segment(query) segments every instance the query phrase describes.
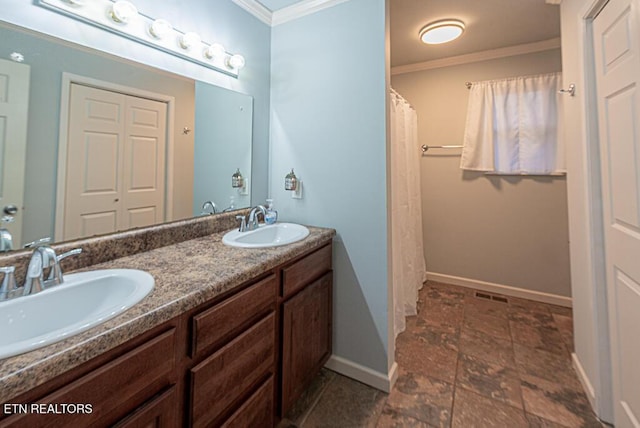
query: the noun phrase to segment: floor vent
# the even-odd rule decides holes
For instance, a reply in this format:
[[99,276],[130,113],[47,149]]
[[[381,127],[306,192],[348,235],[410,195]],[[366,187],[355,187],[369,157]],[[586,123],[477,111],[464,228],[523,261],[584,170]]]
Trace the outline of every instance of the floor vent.
[[475,297],[487,300],[491,300],[502,303],[508,303],[508,299],[507,298],[503,296],[493,295],[488,293],[476,291],[475,293]]

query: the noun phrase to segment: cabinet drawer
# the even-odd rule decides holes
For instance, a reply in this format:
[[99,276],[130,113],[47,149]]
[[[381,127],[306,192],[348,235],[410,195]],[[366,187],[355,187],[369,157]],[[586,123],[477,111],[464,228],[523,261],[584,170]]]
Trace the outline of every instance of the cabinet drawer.
[[283,284],[282,295],[286,297],[298,291],[312,280],[316,279],[320,275],[331,269],[332,255],[332,246],[328,245],[288,266],[282,270]]
[[158,428],[175,426],[179,425],[178,421],[177,408],[178,399],[177,388],[174,386],[169,389],[142,406],[129,416],[114,426],[114,428]]
[[191,370],[191,423],[193,427],[209,426],[219,419],[223,413],[253,386],[270,371],[274,369],[275,357],[275,333],[276,323],[275,315],[273,312]]
[[196,356],[215,345],[219,345],[239,332],[251,319],[264,314],[270,308],[275,308],[276,288],[276,278],[274,274],[264,279],[234,295],[217,305],[193,317],[192,325],[193,337],[191,355]]
[[173,328],[64,387],[36,402],[42,404],[91,404],[91,413],[82,413],[42,414],[34,413],[17,415],[2,421],[2,426],[19,427],[34,426],[41,427],[56,427],[60,426],[79,427],[100,427],[109,425],[126,415],[161,390],[175,382],[175,345],[176,329]]
[[274,420],[274,379],[271,375],[256,392],[226,421],[222,424],[222,428],[269,427],[273,426]]

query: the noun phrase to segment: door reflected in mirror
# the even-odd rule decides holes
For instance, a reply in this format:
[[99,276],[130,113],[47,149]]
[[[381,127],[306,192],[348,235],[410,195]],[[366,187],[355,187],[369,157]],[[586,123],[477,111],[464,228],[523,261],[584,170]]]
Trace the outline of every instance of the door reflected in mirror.
[[[59,241],[106,233],[250,206],[253,97],[166,72],[0,22],[0,75],[4,76],[17,67],[28,70],[19,74],[27,77],[28,88],[21,90],[27,121],[15,114],[16,108],[0,110],[1,120],[6,130],[24,128],[27,134],[13,139],[10,146],[2,140],[4,152],[9,146],[18,161],[3,157],[0,166],[0,207],[15,204],[18,208],[13,222],[3,225],[13,236],[13,249],[20,249],[25,243],[47,236]],[[245,181],[242,187],[232,187],[232,176],[239,169]],[[25,59],[21,64],[10,60],[12,53],[18,53]],[[24,148],[21,162],[18,148],[21,143]],[[5,117],[5,111],[11,111],[15,117]],[[208,200],[213,204],[202,209]]]

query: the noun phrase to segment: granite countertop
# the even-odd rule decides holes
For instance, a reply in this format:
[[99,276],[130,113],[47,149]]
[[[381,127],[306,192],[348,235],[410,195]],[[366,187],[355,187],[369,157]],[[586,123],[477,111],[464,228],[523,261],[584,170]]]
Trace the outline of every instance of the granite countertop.
[[155,277],[155,289],[135,306],[109,321],[73,337],[24,354],[0,360],[0,403],[8,402],[12,398],[48,381],[65,372],[199,305],[252,279],[290,259],[330,241],[336,233],[333,229],[309,227],[310,235],[303,240],[286,246],[260,249],[245,249],[226,246],[222,242],[223,232],[213,234],[98,264],[82,270],[118,268],[129,268],[145,270]]

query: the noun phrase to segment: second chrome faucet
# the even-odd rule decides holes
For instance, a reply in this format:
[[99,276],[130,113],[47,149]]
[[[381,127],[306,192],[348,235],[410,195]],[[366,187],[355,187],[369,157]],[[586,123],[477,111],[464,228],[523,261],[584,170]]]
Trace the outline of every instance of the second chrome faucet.
[[236,216],[236,219],[240,220],[240,225],[238,230],[241,232],[249,231],[257,229],[259,226],[259,222],[258,215],[262,214],[264,220],[266,213],[266,208],[262,205],[257,205],[251,209],[248,215],[248,218],[245,218],[245,216],[241,215]]

